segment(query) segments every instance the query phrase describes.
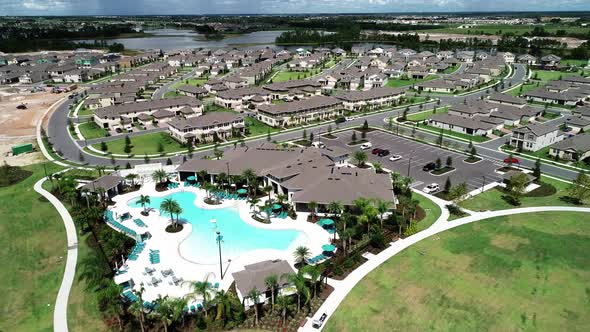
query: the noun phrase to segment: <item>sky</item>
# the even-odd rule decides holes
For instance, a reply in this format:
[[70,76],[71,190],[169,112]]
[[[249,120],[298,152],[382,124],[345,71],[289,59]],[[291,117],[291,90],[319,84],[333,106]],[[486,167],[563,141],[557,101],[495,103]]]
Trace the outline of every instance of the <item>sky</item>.
[[444,12],[505,11],[565,11],[590,10],[590,0],[431,0],[0,0],[0,15],[133,15],[216,14],[286,14],[309,13],[352,13],[409,12]]

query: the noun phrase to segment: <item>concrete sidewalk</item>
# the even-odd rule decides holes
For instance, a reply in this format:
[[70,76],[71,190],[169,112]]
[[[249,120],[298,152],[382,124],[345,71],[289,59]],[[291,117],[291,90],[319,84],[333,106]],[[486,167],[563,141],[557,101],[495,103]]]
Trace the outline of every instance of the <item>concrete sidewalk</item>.
[[[443,201],[439,199],[433,201],[440,206],[443,213],[431,227],[425,230],[406,238],[393,243],[386,249],[363,264],[338,283],[331,284],[335,289],[318,310],[306,323],[299,331],[320,331],[326,326],[327,322],[340,304],[348,294],[361,279],[380,265],[403,250],[418,242],[431,236],[456,227],[470,223],[495,217],[502,216],[525,213],[558,211],[571,212],[585,212],[590,213],[590,208],[560,206],[538,207],[519,208],[496,211],[478,212],[470,216],[452,221],[447,221],[449,215],[447,209],[441,205]],[[325,312],[328,316],[322,327],[319,329],[312,328],[312,323],[313,319],[317,319]]]
[[56,300],[54,308],[54,320],[53,325],[56,332],[68,332],[67,317],[68,298],[73,283],[76,270],[77,257],[78,253],[77,246],[77,235],[74,223],[69,213],[63,204],[54,196],[46,190],[42,188],[42,184],[48,179],[44,178],[35,183],[34,190],[47,199],[56,209],[63,220],[67,236],[67,257],[66,264],[62,281]]

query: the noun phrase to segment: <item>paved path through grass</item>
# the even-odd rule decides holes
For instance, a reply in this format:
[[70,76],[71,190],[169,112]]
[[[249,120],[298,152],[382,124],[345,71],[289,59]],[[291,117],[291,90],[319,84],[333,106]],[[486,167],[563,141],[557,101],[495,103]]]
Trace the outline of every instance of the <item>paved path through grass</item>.
[[[521,208],[497,211],[477,212],[470,216],[446,222],[448,218],[448,210],[443,207],[443,213],[433,225],[433,226],[425,230],[404,239],[396,241],[380,253],[374,256],[350,274],[343,280],[337,283],[330,283],[334,290],[311,319],[310,318],[302,329],[304,331],[319,331],[311,326],[312,319],[318,319],[325,312],[328,316],[327,320],[319,330],[323,329],[330,318],[344,299],[356,285],[360,281],[369,273],[389,259],[407,248],[418,242],[431,236],[459,226],[495,217],[526,213],[558,211],[571,212],[585,212],[590,213],[590,208],[553,206],[547,206],[543,207],[533,207]],[[443,200],[434,200],[438,204],[442,204]]]
[[67,318],[68,298],[73,283],[76,270],[76,265],[78,252],[77,247],[77,235],[74,223],[69,213],[63,204],[54,196],[41,187],[48,178],[43,178],[34,184],[34,190],[47,199],[56,209],[59,213],[63,221],[66,230],[68,247],[66,264],[62,281],[56,300],[54,308],[54,332],[68,332]]

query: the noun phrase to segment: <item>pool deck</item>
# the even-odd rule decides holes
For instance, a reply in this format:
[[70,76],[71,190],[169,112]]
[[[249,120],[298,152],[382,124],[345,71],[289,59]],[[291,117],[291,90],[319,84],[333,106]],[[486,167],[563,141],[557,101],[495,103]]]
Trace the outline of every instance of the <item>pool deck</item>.
[[[117,217],[126,212],[131,213],[131,218],[120,223],[141,234],[147,232],[151,233],[151,238],[145,241],[145,247],[136,260],[130,260],[126,258],[124,265],[120,268],[126,272],[115,276],[115,282],[120,284],[133,278],[134,284],[134,290],[139,291],[142,283],[144,288],[143,301],[152,301],[160,297],[183,297],[192,291],[187,281],[202,281],[206,279],[213,284],[219,283],[219,289],[227,290],[233,282],[232,272],[243,270],[245,265],[271,259],[283,259],[294,265],[293,252],[296,246],[305,245],[310,249],[312,257],[322,253],[321,246],[329,242],[334,237],[321,227],[313,223],[307,222],[308,213],[298,213],[296,221],[290,218],[282,219],[273,217],[270,224],[262,224],[251,217],[251,209],[246,200],[225,200],[222,204],[213,206],[204,203],[205,191],[199,188],[179,186],[179,188],[159,192],[155,191],[155,183],[148,182],[135,192],[119,195],[113,198],[115,205],[109,207]],[[160,197],[183,191],[189,191],[198,195],[195,204],[198,208],[211,209],[219,209],[231,207],[237,208],[241,219],[251,226],[272,230],[295,230],[303,232],[306,237],[300,237],[290,245],[287,250],[262,249],[253,251],[249,251],[237,257],[233,257],[229,265],[224,257],[224,279],[220,278],[219,264],[201,264],[190,261],[183,257],[179,248],[180,244],[189,236],[192,230],[191,225],[185,223],[182,231],[177,233],[166,233],[165,228],[169,223],[169,216],[160,216],[158,209],[151,211],[147,217],[140,214],[142,207],[135,208],[128,206],[128,201],[141,195],[147,195],[151,197]],[[172,269],[176,278],[182,278],[185,282],[173,285],[171,276],[164,277],[160,271]],[[152,264],[149,257],[150,250],[160,250],[160,263]],[[132,221],[137,218],[141,219],[148,227],[140,227]],[[153,277],[163,280],[156,286],[149,286]],[[156,269],[152,274],[145,274],[145,268]],[[198,300],[189,304],[196,304]]]

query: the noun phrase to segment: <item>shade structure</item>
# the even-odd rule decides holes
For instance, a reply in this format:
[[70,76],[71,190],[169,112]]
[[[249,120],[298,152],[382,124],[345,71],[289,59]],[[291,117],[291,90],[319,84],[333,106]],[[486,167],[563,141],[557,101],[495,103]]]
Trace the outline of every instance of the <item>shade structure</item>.
[[196,180],[196,177],[194,176],[188,176],[187,179],[188,181],[192,181]]
[[281,209],[283,207],[279,204],[276,203],[272,205],[272,209],[275,210]]
[[322,246],[322,250],[327,252],[331,252],[335,251],[336,247],[334,245],[330,244],[326,244]]
[[247,193],[247,189],[241,188],[237,190],[237,193],[240,194],[245,194]]
[[324,218],[319,220],[319,224],[322,226],[329,226],[334,225],[334,220],[333,220],[329,218]]

